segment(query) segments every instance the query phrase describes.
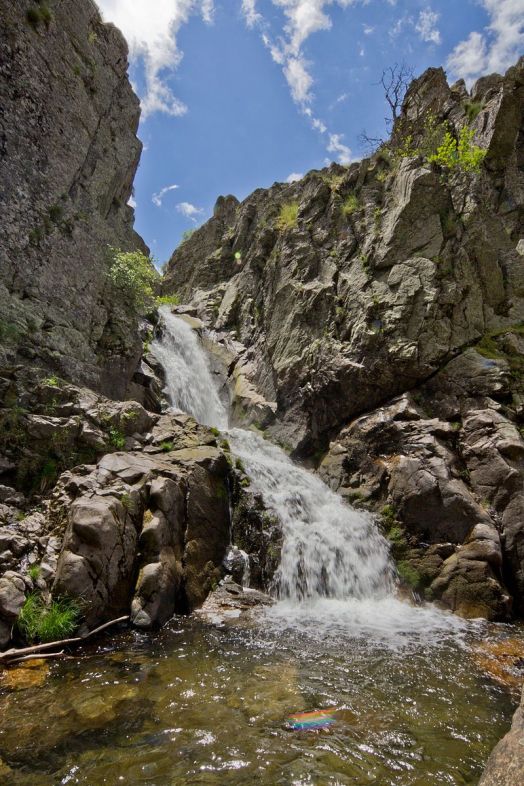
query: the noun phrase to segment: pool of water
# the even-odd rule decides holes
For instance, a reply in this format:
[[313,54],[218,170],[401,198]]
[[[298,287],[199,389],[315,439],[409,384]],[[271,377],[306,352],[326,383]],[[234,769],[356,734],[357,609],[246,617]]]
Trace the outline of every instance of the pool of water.
[[[331,636],[299,626],[290,628],[273,612],[259,612],[259,622],[215,627],[196,619],[177,619],[157,635],[126,632],[75,655],[74,659],[35,666],[0,682],[0,782],[9,786],[55,786],[59,784],[177,786],[214,784],[272,786],[435,786],[476,784],[491,749],[508,728],[518,697],[490,679],[479,667],[475,652],[479,640],[517,635],[510,626],[453,626],[436,640],[406,637],[395,648],[378,638],[337,633]],[[334,707],[335,724],[322,731],[289,731],[285,722],[291,713]]]

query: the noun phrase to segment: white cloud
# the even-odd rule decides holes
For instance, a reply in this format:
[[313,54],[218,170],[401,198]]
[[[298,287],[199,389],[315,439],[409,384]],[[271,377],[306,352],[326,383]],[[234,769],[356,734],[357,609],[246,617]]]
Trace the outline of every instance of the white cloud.
[[483,35],[477,32],[471,32],[467,39],[457,45],[449,57],[447,63],[448,68],[454,73],[466,79],[470,79],[483,71],[486,58],[486,43]]
[[161,207],[163,199],[166,194],[179,188],[179,185],[173,184],[163,188],[157,193],[153,194],[152,201],[157,207]]
[[457,45],[448,58],[447,66],[452,73],[470,82],[483,74],[495,72],[502,73],[517,60],[524,50],[524,9],[522,0],[480,0],[489,16],[489,25],[481,32],[475,31]]
[[422,41],[435,44],[440,45],[442,40],[440,32],[436,24],[441,16],[429,7],[421,11],[415,25],[415,29],[419,34]]
[[252,28],[258,24],[262,21],[261,15],[257,12],[256,5],[256,0],[242,0],[242,11],[246,20],[248,27]]
[[[311,64],[304,55],[303,46],[313,33],[331,29],[333,22],[326,12],[328,6],[336,5],[346,8],[358,2],[366,4],[367,0],[270,0],[274,6],[282,10],[286,20],[282,30],[276,38],[272,35],[270,25],[258,10],[256,0],[242,0],[242,10],[248,27],[255,27],[259,30],[262,42],[269,51],[274,62],[281,66],[293,99],[303,114],[309,118],[312,128],[322,135],[328,135],[327,152],[336,153],[340,163],[350,163],[351,151],[342,141],[343,135],[331,132],[323,121],[314,115],[311,106],[314,100],[313,89],[314,81],[311,71]],[[365,25],[365,32],[370,33],[373,29]],[[348,97],[345,94],[338,99],[339,103]],[[362,47],[360,53],[364,54]]]
[[329,135],[329,143],[327,147],[328,152],[337,153],[338,163],[345,165],[351,163],[351,149],[342,142],[343,135],[334,133]]
[[195,223],[197,223],[196,216],[200,216],[204,213],[204,209],[196,206],[188,202],[181,202],[176,205],[177,211],[187,218],[191,220]]
[[328,129],[324,122],[318,118],[313,117],[311,122],[312,128],[318,131],[322,134],[326,133]]
[[290,184],[296,182],[300,181],[304,176],[304,174],[302,173],[291,173],[286,179],[286,183]]
[[307,69],[308,64],[301,55],[288,58],[284,66],[284,74],[289,85],[293,99],[296,103],[304,105],[311,102],[312,98],[311,89],[313,83],[313,79]]
[[137,205],[137,203],[134,197],[131,195],[127,203],[132,209],[136,209]]
[[366,24],[364,24],[363,27],[363,31],[365,35],[369,35],[373,33],[375,29],[374,27]]
[[158,111],[179,117],[187,112],[187,106],[175,96],[166,81],[166,77],[176,69],[183,56],[177,44],[177,36],[181,27],[188,22],[191,15],[198,13],[209,24],[212,20],[215,0],[155,0],[153,12],[149,3],[132,0],[97,0],[99,6],[105,19],[112,22],[121,29],[128,42],[132,59],[140,58],[144,61],[146,89],[141,101],[143,118]]

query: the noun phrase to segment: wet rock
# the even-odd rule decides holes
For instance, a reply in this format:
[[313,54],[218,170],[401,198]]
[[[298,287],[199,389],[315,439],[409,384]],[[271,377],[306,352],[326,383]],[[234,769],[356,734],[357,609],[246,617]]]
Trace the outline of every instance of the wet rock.
[[503,552],[497,524],[477,493],[462,455],[458,455],[457,445],[464,437],[459,423],[450,423],[428,415],[423,408],[425,398],[419,405],[411,395],[405,395],[385,406],[356,420],[339,434],[321,463],[319,471],[324,480],[350,502],[365,504],[385,516],[386,534],[390,533],[394,556],[403,563],[399,570],[410,579],[417,591],[424,592],[429,599],[437,599],[455,612],[467,617],[508,618],[513,603],[503,577]]
[[258,607],[271,605],[275,600],[263,593],[253,589],[242,587],[230,578],[225,578],[214,591],[210,593],[202,606],[197,612],[198,616],[215,625],[221,625],[234,620],[249,619],[250,613]]
[[479,786],[513,786],[522,781],[524,774],[524,747],[522,743],[524,735],[524,691],[521,705],[514,715],[511,729],[505,737],[500,741],[491,754],[483,774],[479,782]]
[[17,617],[25,601],[25,596],[26,586],[22,576],[12,571],[6,571],[0,579],[0,616],[6,621],[14,621]]

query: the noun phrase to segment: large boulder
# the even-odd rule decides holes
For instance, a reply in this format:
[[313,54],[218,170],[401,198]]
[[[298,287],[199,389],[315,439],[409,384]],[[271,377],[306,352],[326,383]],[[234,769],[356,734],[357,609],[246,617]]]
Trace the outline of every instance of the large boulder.
[[144,449],[107,454],[93,467],[81,467],[63,475],[53,495],[50,520],[65,533],[53,588],[54,594],[79,598],[83,604],[85,621],[89,627],[128,612],[137,627],[146,628],[163,624],[176,612],[183,613],[200,606],[223,574],[222,564],[230,539],[229,488],[230,462],[211,431],[198,425],[189,416],[161,416],[147,439]]
[[479,782],[479,786],[514,786],[523,782],[524,776],[524,690],[521,705],[517,710],[514,715],[511,729],[495,748],[491,754],[483,774]]

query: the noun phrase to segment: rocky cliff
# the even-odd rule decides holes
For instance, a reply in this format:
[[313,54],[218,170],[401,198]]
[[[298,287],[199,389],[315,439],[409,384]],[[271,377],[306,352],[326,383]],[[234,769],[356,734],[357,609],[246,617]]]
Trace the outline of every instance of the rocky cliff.
[[29,594],[49,602],[51,595],[81,598],[84,625],[91,627],[115,614],[132,611],[133,622],[141,628],[163,623],[176,611],[187,611],[199,605],[220,575],[230,533],[228,490],[235,482],[232,460],[215,435],[187,417],[176,418],[150,413],[130,397],[159,412],[161,383],[141,360],[143,350],[136,313],[112,287],[108,272],[111,263],[110,248],[146,250],[133,228],[133,210],[127,205],[142,146],[136,136],[140,106],[127,78],[127,46],[119,31],[103,22],[92,0],[56,0],[50,3],[0,0],[0,256],[0,648],[7,646],[13,635],[20,637],[15,624]]
[[127,205],[142,146],[136,136],[140,106],[127,78],[127,44],[115,27],[103,23],[93,1],[57,0],[48,4],[30,0],[1,0],[0,59],[0,320],[0,363],[29,363],[50,369],[63,377],[120,398],[125,396],[142,351],[134,319],[111,295],[107,284],[108,246],[129,249],[144,246],[133,230],[133,210]]
[[[239,423],[253,422],[296,454],[313,458],[325,480],[351,502],[380,512],[404,580],[418,592],[468,616],[507,617],[513,609],[523,612],[524,570],[522,396],[524,289],[524,164],[523,153],[524,63],[523,59],[504,75],[484,77],[468,92],[462,81],[449,87],[442,69],[430,69],[411,85],[391,139],[371,157],[346,168],[338,166],[311,172],[299,182],[256,191],[241,204],[232,196],[219,198],[213,218],[178,248],[171,259],[164,280],[165,292],[177,292],[222,341],[235,417]],[[447,159],[443,143],[453,146]]]

